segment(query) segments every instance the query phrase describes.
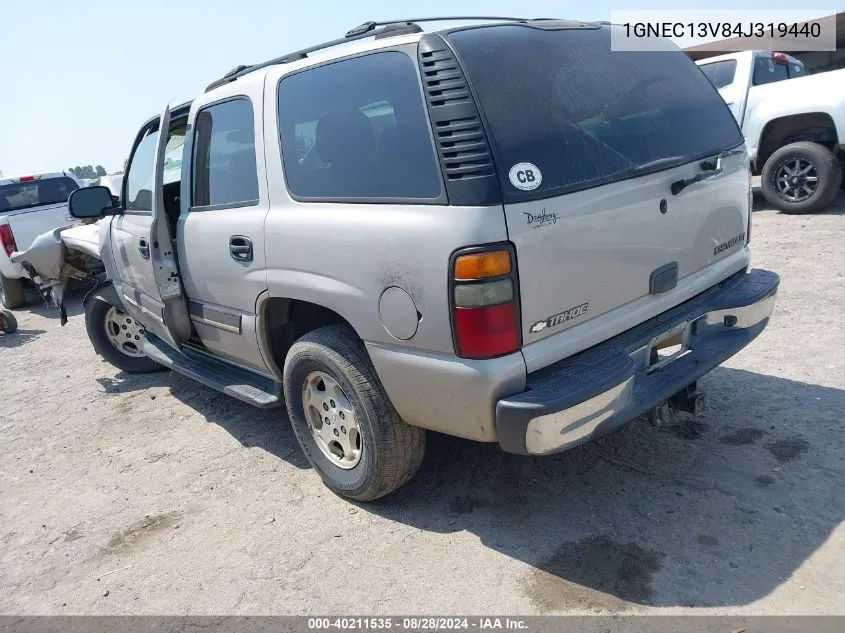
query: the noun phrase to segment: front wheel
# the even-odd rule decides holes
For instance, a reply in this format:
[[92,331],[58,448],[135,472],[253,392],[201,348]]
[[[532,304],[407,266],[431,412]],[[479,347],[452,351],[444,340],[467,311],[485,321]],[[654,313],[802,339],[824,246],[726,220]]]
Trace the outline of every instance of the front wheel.
[[840,186],[842,179],[842,167],[834,154],[824,146],[810,142],[797,142],[784,146],[773,153],[766,162],[761,173],[761,186],[763,194],[771,205],[788,214],[808,213],[820,210],[831,202]]
[[129,373],[148,373],[165,369],[142,353],[142,341],[145,335],[145,329],[132,318],[110,303],[100,291],[90,298],[85,310],[86,329],[90,340],[96,352],[114,366]]
[[342,496],[360,501],[370,501],[391,493],[410,480],[420,467],[425,449],[425,430],[405,423],[390,402],[362,345],[349,327],[341,325],[333,325],[318,329],[303,336],[292,346],[285,361],[283,379],[285,398],[292,427],[305,456],[331,490]]

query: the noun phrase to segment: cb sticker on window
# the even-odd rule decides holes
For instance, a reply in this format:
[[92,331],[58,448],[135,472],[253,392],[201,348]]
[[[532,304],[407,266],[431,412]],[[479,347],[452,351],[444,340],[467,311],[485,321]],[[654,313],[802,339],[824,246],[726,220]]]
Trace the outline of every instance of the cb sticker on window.
[[540,186],[542,179],[542,174],[539,168],[531,163],[524,162],[514,165],[509,172],[509,179],[513,186],[520,190],[527,191],[533,190]]

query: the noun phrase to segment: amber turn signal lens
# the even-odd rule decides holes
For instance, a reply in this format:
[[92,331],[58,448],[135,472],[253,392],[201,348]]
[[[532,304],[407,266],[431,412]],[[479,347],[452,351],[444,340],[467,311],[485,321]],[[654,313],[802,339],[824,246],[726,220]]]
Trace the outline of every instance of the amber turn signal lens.
[[455,261],[454,270],[455,279],[462,280],[473,280],[501,276],[511,272],[511,264],[510,255],[507,250],[474,253],[459,256]]

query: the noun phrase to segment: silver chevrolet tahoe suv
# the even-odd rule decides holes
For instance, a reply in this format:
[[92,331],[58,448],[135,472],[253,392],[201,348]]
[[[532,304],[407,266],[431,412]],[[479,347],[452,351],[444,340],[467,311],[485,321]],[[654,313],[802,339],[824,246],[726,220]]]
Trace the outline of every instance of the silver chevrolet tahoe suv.
[[332,42],[231,71],[194,100],[144,124],[134,141],[118,205],[105,188],[81,188],[69,200],[74,217],[96,219],[97,239],[66,241],[66,257],[78,272],[92,256],[102,262],[107,275],[85,302],[88,333],[97,352],[124,372],[169,368],[259,408],[284,407],[305,455],[330,489],[355,500],[373,500],[407,483],[422,463],[427,429],[498,445],[510,453],[544,455],[571,448],[640,415],[700,408],[696,380],[750,343],[768,325],[779,281],[777,274],[748,268],[751,209],[749,162],[740,132],[725,103],[694,63],[668,41],[652,52],[612,52],[610,24],[502,18],[448,21],[432,31],[412,22],[365,24]]

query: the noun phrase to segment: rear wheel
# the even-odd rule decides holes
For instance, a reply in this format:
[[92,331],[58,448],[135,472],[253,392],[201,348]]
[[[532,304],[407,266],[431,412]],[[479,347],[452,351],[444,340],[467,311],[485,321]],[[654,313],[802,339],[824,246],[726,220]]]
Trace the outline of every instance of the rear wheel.
[[842,181],[842,168],[835,155],[824,146],[810,142],[798,142],[779,148],[766,162],[761,173],[761,186],[764,196],[771,205],[788,214],[808,213],[820,210],[830,203],[837,192]]
[[410,480],[420,467],[425,449],[425,430],[405,424],[390,402],[361,343],[347,326],[331,325],[304,335],[291,348],[285,361],[283,383],[289,418],[298,441],[308,460],[331,490],[340,495],[360,501],[373,500],[392,492]]
[[13,314],[8,310],[0,310],[0,332],[8,334],[14,333],[17,330],[18,324]]
[[7,278],[0,273],[0,303],[7,308],[13,309],[21,307],[25,304],[25,294],[24,283],[22,279]]
[[107,361],[118,368],[129,373],[147,373],[165,369],[141,352],[145,329],[131,317],[109,302],[101,293],[96,293],[90,300],[86,307],[85,317],[88,336],[96,352]]

